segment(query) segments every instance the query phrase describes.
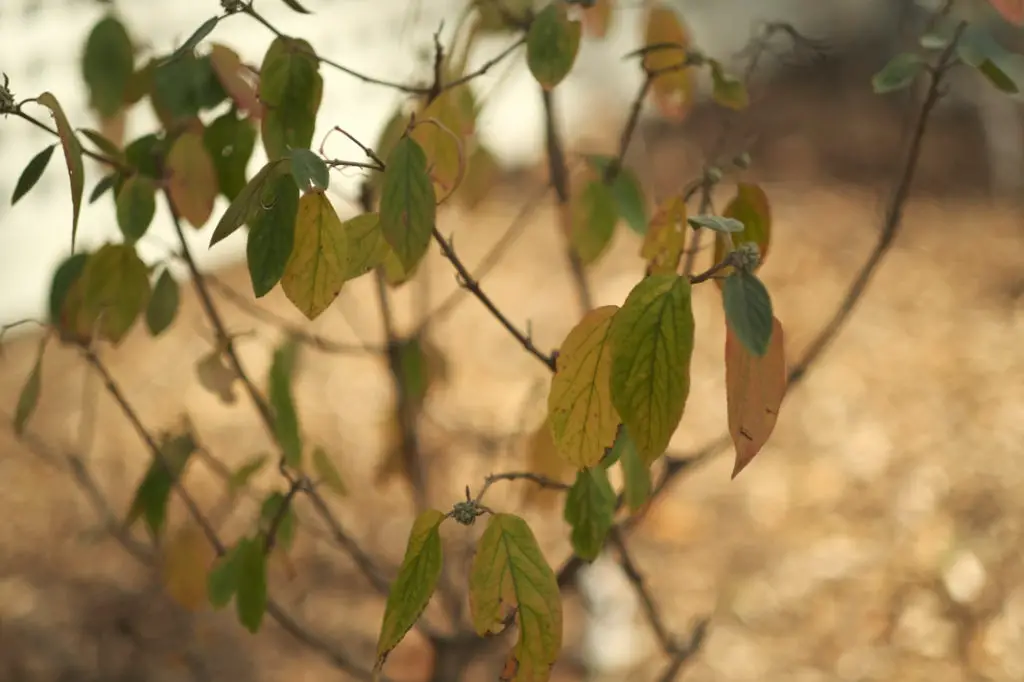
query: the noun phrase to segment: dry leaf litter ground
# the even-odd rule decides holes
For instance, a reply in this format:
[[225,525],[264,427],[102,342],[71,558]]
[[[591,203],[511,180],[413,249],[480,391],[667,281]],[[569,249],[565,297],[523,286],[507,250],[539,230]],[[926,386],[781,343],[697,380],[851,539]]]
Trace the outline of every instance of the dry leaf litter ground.
[[[654,506],[628,542],[672,631],[683,634],[697,617],[712,614],[710,637],[683,679],[695,682],[870,680],[1020,680],[1024,675],[1023,468],[1019,462],[1024,434],[1024,304],[1021,300],[1022,235],[1019,209],[966,193],[945,196],[920,191],[907,208],[903,232],[851,321],[814,371],[788,398],[770,444],[735,482],[728,452],[683,478]],[[0,430],[0,680],[83,680],[346,679],[268,620],[258,637],[245,634],[231,611],[189,613],[162,594],[158,572],[141,565],[104,533],[93,506],[66,468],[65,454],[80,453],[114,514],[122,518],[149,458],[139,439],[75,352],[51,347],[46,357],[42,401],[30,425],[32,448]],[[828,317],[874,242],[883,198],[874,182],[839,182],[859,155],[851,144],[840,161],[828,156],[836,138],[895,138],[897,128],[875,116],[876,133],[862,120],[806,128],[804,137],[780,134],[761,145],[762,180],[774,207],[774,251],[762,272],[787,333],[787,356],[796,359]],[[541,422],[547,373],[469,296],[432,333],[449,360],[447,381],[430,397],[423,431],[437,507],[446,508],[491,472],[523,468],[529,433]],[[363,547],[397,566],[413,516],[402,482],[374,486],[392,385],[379,358],[306,351],[299,366],[296,392],[304,431],[336,461],[352,492],[334,511]],[[232,469],[272,446],[240,389],[236,404],[227,407],[197,383],[195,365],[212,347],[212,334],[190,289],[172,333],[153,341],[140,329],[119,350],[102,352],[111,372],[151,432],[177,428],[185,412],[207,450]],[[303,503],[304,527],[287,563],[272,567],[272,594],[298,621],[364,662],[371,661],[383,605]],[[531,327],[540,348],[555,348],[579,316],[552,210],[545,205],[482,285],[512,321]],[[672,449],[689,452],[724,432],[723,314],[716,290],[704,285],[694,299],[698,330],[688,410]],[[536,190],[531,180],[510,181],[474,211],[444,209],[440,223],[466,264],[476,265]],[[310,330],[334,339],[379,344],[382,336],[371,279],[354,282]],[[621,228],[609,252],[590,274],[596,304],[620,304],[642,271],[638,237]],[[524,513],[556,567],[568,554],[567,531],[556,506],[522,505],[526,484],[496,484],[487,495],[489,506]],[[699,116],[688,131],[647,144],[655,186],[677,186],[704,139]],[[229,330],[251,333],[239,341],[243,362],[261,383],[280,332],[218,295]],[[9,417],[36,348],[32,338],[8,343],[0,369],[0,398]],[[969,133],[952,124],[930,137],[921,187],[942,189],[948,155]],[[427,679],[424,642],[413,632],[388,661],[395,680]],[[204,509],[224,509],[224,485],[196,460],[185,481]],[[579,679],[572,661],[579,637],[579,603],[567,598],[566,661],[555,668],[557,680]],[[423,273],[435,304],[455,287],[452,270],[434,250]],[[229,541],[254,517],[257,502],[243,500],[232,513],[213,518]],[[303,322],[278,290],[258,304],[296,324]],[[406,288],[394,298],[397,318],[408,329],[417,298]],[[216,275],[251,299],[245,268],[235,266]],[[261,490],[282,484],[271,467],[253,482]],[[172,533],[182,529],[186,514],[176,501],[169,516]],[[658,655],[628,679],[654,680]],[[826,96],[817,102],[819,120],[838,104]],[[880,170],[862,145],[860,169]],[[492,679],[493,668],[478,666],[468,679]],[[452,527],[448,539],[480,533]]]

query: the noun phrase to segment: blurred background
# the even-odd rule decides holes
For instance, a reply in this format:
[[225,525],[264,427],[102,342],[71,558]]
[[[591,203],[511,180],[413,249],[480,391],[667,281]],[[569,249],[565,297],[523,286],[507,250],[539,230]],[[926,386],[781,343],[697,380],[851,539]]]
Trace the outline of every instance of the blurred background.
[[[708,642],[679,679],[709,681],[1024,680],[1024,569],[1021,565],[1024,419],[1024,245],[1020,194],[1024,180],[1024,126],[1019,103],[966,71],[956,75],[928,133],[899,240],[839,339],[787,401],[771,441],[751,467],[730,483],[731,449],[710,457],[648,510],[629,542],[672,631],[683,637],[696,618],[712,616]],[[873,245],[897,177],[918,92],[875,96],[869,80],[898,50],[914,45],[929,8],[912,0],[673,0],[699,48],[743,74],[749,41],[766,22],[790,22],[806,41],[781,40],[765,53],[750,83],[753,107],[729,113],[711,103],[706,82],[688,119],[669,123],[648,109],[626,160],[657,200],[697,176],[708,154],[749,152],[754,163],[743,179],[761,183],[772,202],[773,254],[762,272],[787,333],[787,357],[795,363],[830,316]],[[191,612],[164,596],[160,566],[141,564],[105,532],[110,518],[121,519],[148,461],[137,437],[74,352],[52,347],[46,358],[42,400],[25,439],[0,429],[0,663],[2,680],[348,679],[319,647],[296,643],[275,623],[251,637],[227,613]],[[242,231],[209,250],[211,226],[188,233],[194,253],[216,275],[218,302],[254,376],[263,382],[271,350],[287,331],[300,328],[321,341],[304,348],[295,390],[305,431],[333,457],[351,485],[335,513],[363,546],[397,566],[412,515],[401,481],[386,475],[392,386],[381,357],[351,348],[384,342],[372,282],[354,281],[323,317],[307,325],[278,290],[255,303],[244,267]],[[495,191],[478,206],[445,208],[439,225],[473,267],[514,229],[519,236],[482,282],[515,324],[530,324],[539,347],[556,348],[579,315],[546,182],[541,97],[521,55],[475,82],[484,105],[476,131],[503,167]],[[466,299],[430,329],[445,360],[421,426],[441,510],[489,472],[521,468],[535,450],[549,378],[474,301]],[[113,6],[147,55],[170,51],[221,8],[212,0],[163,3],[81,0],[4,0],[0,7],[0,66],[18,100],[52,91],[75,126],[94,127],[81,75],[81,54],[90,28]],[[201,386],[194,368],[212,349],[213,334],[189,291],[174,331],[154,341],[141,329],[103,357],[151,430],[175,429],[187,417],[211,459],[230,470],[271,447],[244,396],[226,404]],[[256,6],[279,30],[308,39],[321,55],[382,80],[429,82],[434,32],[452,35],[462,0],[305,0],[313,16],[297,15],[278,0],[260,0]],[[41,315],[54,268],[70,251],[68,180],[57,153],[36,188],[12,208],[8,200],[23,166],[52,139],[20,120],[0,120],[0,322]],[[383,607],[314,518],[270,581],[280,602],[304,628],[369,666]],[[622,56],[642,44],[642,3],[620,0],[606,40],[586,39],[572,74],[558,89],[560,124],[570,152],[613,152],[643,74]],[[584,597],[619,605],[601,622],[575,593],[567,597],[566,658],[554,671],[559,680],[656,680],[663,660],[619,573],[601,568],[584,581]],[[721,303],[711,286],[694,298],[699,334],[688,413],[671,447],[695,453],[725,431]],[[336,124],[371,145],[402,97],[388,89],[324,68],[325,87],[315,144]],[[640,238],[621,225],[611,250],[589,273],[596,305],[621,303],[641,273]],[[518,484],[489,493],[489,504],[526,515],[556,567],[569,552],[558,504],[528,497]],[[415,280],[395,293],[396,322],[403,331],[455,290],[450,266],[433,253]],[[0,415],[7,424],[37,350],[30,325],[11,335],[0,361]],[[212,36],[257,66],[273,35],[239,15],[221,23]],[[90,247],[119,237],[111,200],[83,207],[78,239]],[[425,643],[414,633],[394,654],[387,670],[396,680],[428,679]],[[164,206],[139,247],[144,259],[165,259],[175,238]],[[223,484],[209,461],[187,481],[207,509],[223,503]],[[338,212],[354,216],[361,173],[332,175]],[[964,0],[956,10],[996,28],[1009,47],[1019,40],[977,2]],[[244,528],[258,507],[242,499],[219,519],[226,535]],[[127,117],[125,139],[131,140],[157,123],[146,105]],[[476,46],[469,68],[500,52],[513,39],[492,37]],[[253,482],[265,491],[282,484],[271,467]],[[170,527],[186,528],[184,511],[174,508]],[[100,173],[87,164],[87,195]],[[249,171],[266,161],[258,145]],[[720,209],[729,198],[728,185],[715,196]],[[468,679],[494,679],[483,666]]]

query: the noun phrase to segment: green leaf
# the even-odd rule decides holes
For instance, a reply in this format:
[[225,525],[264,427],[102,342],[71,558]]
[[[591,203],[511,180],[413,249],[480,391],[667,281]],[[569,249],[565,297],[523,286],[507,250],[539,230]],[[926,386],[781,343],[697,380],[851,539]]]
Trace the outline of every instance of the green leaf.
[[38,181],[45,170],[52,156],[57,143],[55,143],[45,148],[32,158],[23,170],[16,184],[11,201],[12,205],[16,204],[19,199],[30,191]]
[[613,405],[609,387],[612,359],[610,332],[613,318],[618,310],[618,306],[603,306],[588,313],[569,333],[559,349],[556,371],[552,381],[548,399],[548,415],[554,444],[559,455],[577,468],[595,466],[614,442],[619,423],[619,416]]
[[146,316],[146,323],[150,333],[154,337],[159,335],[171,325],[178,311],[180,300],[178,284],[169,270],[164,269],[157,281],[147,307]]
[[580,22],[568,19],[566,6],[560,2],[551,2],[537,14],[531,24],[527,37],[527,64],[532,74],[545,90],[550,90],[557,86],[570,72],[575,62],[579,50],[582,28]]
[[379,215],[375,213],[366,213],[347,220],[343,224],[348,243],[347,254],[346,281],[364,275],[383,263],[385,259],[392,251],[385,240],[380,226]]
[[236,560],[236,588],[235,599],[237,615],[241,624],[254,635],[259,630],[267,605],[266,556],[264,549],[264,543],[261,537],[241,539],[237,548],[238,554]]
[[306,193],[299,201],[298,213],[295,221],[293,250],[281,280],[282,289],[288,298],[308,319],[312,320],[319,316],[338,296],[346,279],[348,267],[348,236],[330,201],[321,190]]
[[295,11],[299,13],[306,14],[312,14],[312,12],[303,7],[297,0],[282,0],[288,7]]
[[154,134],[147,134],[133,141],[126,146],[124,154],[127,163],[139,173],[155,179],[162,179],[164,158],[168,143],[168,139],[160,137]]
[[[641,185],[634,172],[630,168],[619,167],[612,183],[611,188],[616,204],[616,212],[636,234],[645,235],[648,228],[648,219],[646,203]],[[588,158],[592,167],[604,177],[613,160],[610,156],[593,155]]]
[[204,130],[203,142],[213,161],[219,190],[229,201],[234,201],[246,185],[246,168],[254,150],[256,137],[256,131],[250,120],[240,119],[232,109],[216,119]]
[[[288,173],[288,169],[281,160],[269,162],[258,171],[248,183],[241,190],[224,213],[218,223],[211,238],[210,248],[232,234],[243,225],[247,223],[259,212],[265,210],[262,201],[265,192],[274,180]],[[296,213],[297,211],[297,187],[296,189]],[[294,187],[294,183],[289,176],[289,180]]]
[[137,490],[127,516],[126,522],[129,527],[141,516],[155,539],[160,537],[165,521],[167,503],[175,481],[182,476],[189,461],[196,448],[195,443],[188,434],[164,438],[159,447],[161,457],[152,462]]
[[196,30],[169,58],[173,60],[193,51],[203,39],[210,35],[220,21],[221,16],[215,16],[202,23]]
[[71,248],[74,252],[77,235],[78,222],[81,208],[81,202],[84,189],[84,169],[81,146],[61,106],[55,96],[49,92],[45,92],[36,99],[42,105],[50,109],[54,118],[65,156],[71,189],[73,213]]
[[727,322],[742,344],[749,352],[758,357],[762,357],[766,354],[771,340],[773,320],[772,303],[768,292],[764,285],[755,275],[745,272],[736,272],[725,279],[723,287],[723,301]]
[[100,179],[94,187],[90,195],[89,200],[90,204],[94,203],[119,182],[120,176],[118,172],[113,172]]
[[124,155],[120,149],[115,144],[100,133],[89,128],[79,128],[78,132],[84,136],[103,154],[110,159],[115,160],[122,159]]
[[312,46],[304,40],[280,36],[273,41],[264,58],[260,72],[259,97],[266,107],[262,123],[262,138],[268,159],[284,158],[290,148],[310,148],[318,110],[322,101],[323,80],[319,70],[319,62]]
[[728,217],[711,215],[699,215],[686,218],[688,222],[693,228],[707,228],[720,233],[735,233],[742,232],[745,228],[744,224],[737,219]]
[[89,95],[90,106],[104,119],[110,119],[119,112],[124,105],[127,86],[134,69],[134,49],[130,38],[124,25],[113,16],[107,15],[94,26],[87,39],[82,64],[82,72]]
[[379,218],[383,236],[394,252],[405,271],[411,271],[426,254],[435,225],[436,213],[436,198],[434,188],[426,168],[427,158],[421,147],[412,138],[405,136],[399,141],[388,158],[384,177]]
[[564,520],[572,526],[571,540],[573,549],[578,556],[587,561],[593,561],[600,553],[609,530],[613,524],[616,499],[616,495],[609,482],[605,468],[598,466],[578,471],[575,481],[566,498],[564,510]]
[[318,446],[313,449],[312,459],[314,470],[321,483],[327,486],[331,491],[340,496],[344,496],[348,493],[346,487],[339,473],[322,447]]
[[316,189],[323,191],[328,189],[330,178],[327,166],[321,157],[309,149],[296,148],[289,151],[289,155],[291,162],[291,170],[297,186],[304,192]]
[[284,172],[271,175],[258,193],[258,201],[255,214],[249,219],[250,227],[247,244],[247,261],[255,296],[259,298],[270,292],[283,276],[293,250],[295,235],[295,224],[299,206],[299,192],[290,173]]
[[155,197],[156,187],[152,179],[142,175],[134,175],[126,180],[122,186],[116,200],[116,217],[118,225],[127,243],[134,243],[143,237],[154,218],[156,207],[156,201]]
[[19,436],[23,434],[27,423],[37,406],[41,391],[42,371],[42,363],[47,337],[43,337],[38,349],[36,359],[21,392],[17,403],[14,421],[14,431]]
[[636,285],[613,320],[610,334],[612,347],[611,393],[613,403],[633,438],[643,461],[649,464],[663,454],[682,417],[690,385],[690,365],[694,341],[694,321],[691,302],[691,289],[688,279],[671,274],[656,274],[646,278]]
[[615,443],[614,450],[619,452],[619,458],[624,480],[623,491],[626,503],[632,512],[640,510],[650,498],[652,487],[651,475],[649,467],[640,457],[627,428],[623,426]]
[[153,68],[151,101],[166,129],[198,116],[202,111],[212,109],[227,99],[227,94],[216,75],[209,56],[197,57],[191,53],[185,53],[173,59],[164,59]]
[[713,98],[721,106],[735,110],[743,110],[749,106],[749,95],[743,82],[734,76],[726,72],[718,61],[710,59],[713,85]]
[[592,180],[586,184],[573,203],[573,215],[571,237],[573,246],[585,266],[594,263],[604,252],[611,241],[618,218],[615,201],[610,188],[598,180]]
[[927,63],[921,56],[913,53],[901,53],[892,58],[885,67],[873,76],[872,81],[873,90],[877,94],[884,94],[904,89],[910,86],[916,78],[926,67]]
[[261,470],[268,460],[268,455],[258,455],[245,463],[232,473],[228,482],[229,494],[234,495],[245,486],[252,477]]
[[430,601],[441,573],[443,563],[442,546],[439,529],[446,516],[442,512],[429,508],[419,515],[412,526],[404,557],[397,576],[390,589],[377,645],[375,671],[381,670],[388,655],[401,641],[417,620]]
[[986,59],[977,67],[978,71],[987,78],[992,85],[1002,92],[1009,94],[1018,94],[1019,88],[1013,79],[994,62],[990,59]]
[[290,548],[294,540],[296,521],[293,507],[289,503],[285,494],[275,491],[266,498],[261,508],[260,517],[262,531],[269,535],[270,531],[275,528],[274,524],[277,524],[274,533],[275,543],[286,550]]
[[240,556],[247,539],[243,538],[240,542],[227,551],[225,555],[219,558],[208,574],[207,587],[208,598],[212,607],[217,610],[221,609],[227,605],[235,595],[239,582]]
[[149,270],[138,256],[133,246],[128,244],[106,244],[90,257],[83,272],[83,293],[82,322],[90,327],[99,320],[99,334],[116,345],[122,341],[146,306],[150,295]]
[[502,629],[509,608],[518,607],[519,638],[504,668],[517,671],[513,680],[523,682],[530,680],[546,680],[562,646],[563,628],[562,602],[556,576],[543,555],[531,530],[523,519],[512,514],[498,513],[492,515],[484,532],[478,542],[469,577],[472,620],[477,633],[482,636]]
[[282,449],[287,466],[297,470],[301,468],[302,443],[298,418],[296,411],[292,392],[293,342],[287,342],[275,350],[268,379],[269,389],[269,402],[274,414],[274,427],[275,437]]
[[62,316],[62,311],[72,285],[79,282],[90,254],[84,253],[78,253],[70,256],[61,263],[56,270],[52,280],[48,307],[50,324],[59,327]]

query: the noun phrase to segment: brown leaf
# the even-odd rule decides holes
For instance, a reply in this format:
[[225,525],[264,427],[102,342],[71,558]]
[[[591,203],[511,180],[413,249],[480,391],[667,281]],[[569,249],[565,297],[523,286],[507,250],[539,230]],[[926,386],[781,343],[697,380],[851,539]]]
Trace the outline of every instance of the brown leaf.
[[215,42],[211,47],[210,59],[215,73],[218,79],[239,110],[247,113],[250,118],[257,120],[261,119],[263,114],[263,107],[257,95],[258,81],[256,73],[242,63],[238,54],[230,48]]
[[762,357],[755,356],[747,350],[727,325],[725,351],[727,401],[729,431],[736,449],[736,458],[732,478],[736,477],[755,457],[771,435],[776,423],[779,409],[786,391],[787,381],[783,328],[777,318],[773,318],[773,330],[767,353]]

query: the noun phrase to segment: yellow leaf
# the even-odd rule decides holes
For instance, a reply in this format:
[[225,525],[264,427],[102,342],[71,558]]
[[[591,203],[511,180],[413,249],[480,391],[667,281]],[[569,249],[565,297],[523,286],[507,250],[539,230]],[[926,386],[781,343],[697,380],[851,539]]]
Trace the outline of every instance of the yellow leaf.
[[549,418],[554,442],[559,455],[578,468],[595,466],[614,441],[620,420],[611,399],[610,384],[612,357],[610,339],[611,322],[619,307],[611,305],[594,309],[585,316],[568,335],[560,348],[557,363],[557,370],[552,380],[548,401]]
[[199,611],[207,602],[207,576],[216,555],[200,527],[194,522],[190,521],[180,528],[165,547],[162,558],[162,569],[164,585],[168,595],[185,608],[191,611]]
[[212,213],[215,199],[219,191],[217,176],[213,161],[203,143],[202,134],[195,132],[187,132],[179,136],[168,154],[167,167],[170,174],[169,183],[169,191],[172,202],[180,215],[194,227],[202,227],[209,219]]
[[542,553],[530,528],[523,519],[511,514],[499,513],[491,516],[486,529],[478,542],[470,574],[470,604],[474,627],[480,636],[500,630],[510,608],[518,606],[519,637],[506,663],[507,679],[517,682],[547,682],[551,667],[557,658],[562,646],[563,630],[562,603],[556,576]]
[[330,201],[322,191],[311,191],[300,198],[295,226],[294,247],[281,280],[282,289],[290,301],[310,320],[315,319],[336,299],[346,279],[348,264],[348,237],[341,222]]
[[688,231],[686,203],[680,195],[669,198],[660,205],[652,218],[641,249],[641,255],[647,262],[651,274],[675,273],[685,249]]
[[645,46],[667,45],[650,51],[644,55],[643,66],[648,73],[658,73],[652,82],[651,95],[658,109],[668,118],[683,119],[692,108],[695,90],[695,76],[693,67],[682,67],[686,60],[686,51],[690,46],[689,32],[674,10],[664,5],[653,5],[647,11],[645,26]]
[[422,147],[427,158],[429,174],[434,184],[436,194],[440,197],[445,197],[453,192],[464,171],[465,163],[463,150],[465,141],[473,130],[473,119],[466,116],[459,100],[465,85],[446,91],[438,97],[417,116],[417,124],[409,135]]
[[[544,422],[531,435],[527,444],[527,469],[550,479],[565,482],[574,468],[570,466],[558,454],[553,438],[549,419],[545,418]],[[535,485],[525,485],[523,489],[522,500],[525,504],[547,509],[562,501],[565,494],[561,491],[548,489]]]
[[777,318],[773,318],[773,328],[767,354],[758,358],[745,348],[727,324],[725,352],[727,400],[729,430],[735,447],[736,457],[732,478],[736,477],[753,459],[767,441],[775,426],[780,406],[786,392],[787,376],[784,347],[784,336],[781,324]]

